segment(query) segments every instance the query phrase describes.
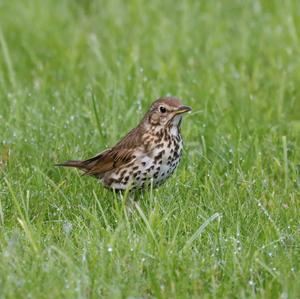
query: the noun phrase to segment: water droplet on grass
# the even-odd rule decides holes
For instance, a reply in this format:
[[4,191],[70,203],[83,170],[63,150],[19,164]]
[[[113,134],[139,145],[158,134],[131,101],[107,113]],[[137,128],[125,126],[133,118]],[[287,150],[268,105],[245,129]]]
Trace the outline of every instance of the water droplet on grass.
[[67,235],[71,233],[69,232],[71,232],[73,227],[72,223],[65,221],[67,222],[64,222],[63,226],[63,230]]
[[254,286],[256,284],[251,280],[249,280],[248,283],[250,286]]

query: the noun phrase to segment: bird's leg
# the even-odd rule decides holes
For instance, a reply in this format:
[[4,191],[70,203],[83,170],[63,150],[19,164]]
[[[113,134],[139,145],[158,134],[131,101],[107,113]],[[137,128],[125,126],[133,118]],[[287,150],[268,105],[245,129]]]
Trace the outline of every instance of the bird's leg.
[[126,212],[128,216],[131,216],[134,211],[136,210],[136,206],[140,198],[143,198],[143,192],[141,192],[137,190],[130,190],[126,196],[121,200],[124,200]]

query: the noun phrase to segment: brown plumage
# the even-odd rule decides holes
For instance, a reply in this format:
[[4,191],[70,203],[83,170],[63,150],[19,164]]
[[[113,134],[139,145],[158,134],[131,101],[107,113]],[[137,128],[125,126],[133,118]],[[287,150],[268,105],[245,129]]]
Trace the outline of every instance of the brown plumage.
[[81,161],[67,161],[56,166],[74,167],[78,168],[87,174],[95,177],[101,180],[105,187],[116,190],[135,189],[141,189],[153,184],[154,187],[159,185],[165,181],[173,172],[177,166],[180,160],[182,152],[182,139],[180,133],[180,126],[182,118],[182,114],[191,110],[190,107],[182,105],[179,99],[172,97],[162,97],[154,102],[137,127],[132,130],[114,146],[89,159]]

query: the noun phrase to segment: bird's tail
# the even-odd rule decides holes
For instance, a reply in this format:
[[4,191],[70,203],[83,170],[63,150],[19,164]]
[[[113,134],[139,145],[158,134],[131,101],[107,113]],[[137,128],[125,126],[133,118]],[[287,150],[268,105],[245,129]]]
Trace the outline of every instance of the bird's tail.
[[[77,168],[83,171],[87,175],[92,175],[98,177],[102,177],[102,176],[106,171],[112,169],[111,164],[113,163],[107,164],[109,163],[104,163],[104,167],[100,165],[98,165],[100,161],[101,162],[102,162],[103,156],[103,152],[89,159],[85,160],[71,160],[64,162],[56,164],[55,165],[55,166],[64,167],[72,167]],[[106,166],[108,165],[109,167]]]
[[78,168],[83,170],[87,170],[87,166],[84,163],[84,161],[76,160],[68,160],[70,161],[66,161],[61,163],[55,164],[55,166],[64,167],[73,167]]

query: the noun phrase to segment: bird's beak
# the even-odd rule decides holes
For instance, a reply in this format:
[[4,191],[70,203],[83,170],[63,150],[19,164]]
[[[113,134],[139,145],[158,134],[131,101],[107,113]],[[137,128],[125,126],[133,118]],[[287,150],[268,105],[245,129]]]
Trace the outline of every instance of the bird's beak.
[[176,116],[178,114],[182,114],[188,112],[189,112],[193,109],[192,108],[188,106],[183,105],[179,107],[175,112]]

